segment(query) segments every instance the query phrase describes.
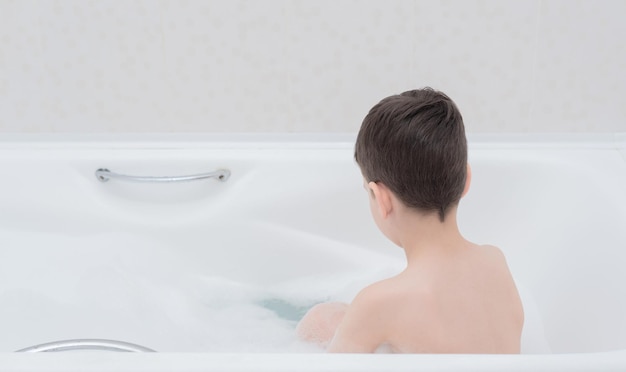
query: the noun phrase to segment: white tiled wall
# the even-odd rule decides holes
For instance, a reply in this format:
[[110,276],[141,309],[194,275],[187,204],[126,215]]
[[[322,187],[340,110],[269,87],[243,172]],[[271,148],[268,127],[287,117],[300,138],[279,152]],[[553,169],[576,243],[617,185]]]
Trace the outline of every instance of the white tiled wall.
[[460,0],[454,1],[410,0],[380,1],[368,0],[228,0],[202,1],[166,0],[0,0],[0,132],[354,132],[369,108],[384,96],[427,85],[448,93],[459,104],[470,132],[626,132],[626,1],[568,0]]

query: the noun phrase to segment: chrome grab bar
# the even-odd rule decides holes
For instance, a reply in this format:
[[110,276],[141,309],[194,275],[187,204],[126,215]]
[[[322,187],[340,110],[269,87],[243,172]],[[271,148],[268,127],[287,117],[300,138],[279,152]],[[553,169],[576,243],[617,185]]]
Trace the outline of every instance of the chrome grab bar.
[[98,180],[102,182],[106,182],[113,178],[124,181],[137,182],[152,182],[156,183],[179,182],[193,181],[214,178],[223,182],[227,181],[231,173],[228,169],[221,169],[211,172],[200,174],[181,176],[131,176],[112,172],[105,168],[101,168],[96,170],[95,174]]
[[101,339],[74,339],[72,340],[64,340],[51,342],[33,346],[15,351],[18,352],[58,352],[76,350],[99,350],[125,352],[154,352],[156,351],[139,345],[121,341]]

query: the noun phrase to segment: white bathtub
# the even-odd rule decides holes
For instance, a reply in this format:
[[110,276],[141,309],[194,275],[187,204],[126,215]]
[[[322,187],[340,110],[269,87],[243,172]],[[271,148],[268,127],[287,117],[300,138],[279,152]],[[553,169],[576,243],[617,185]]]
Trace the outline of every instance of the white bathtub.
[[[65,371],[99,370],[138,371],[523,371],[529,370],[626,371],[626,134],[599,135],[527,136],[470,136],[470,160],[473,170],[473,186],[461,205],[459,219],[462,232],[473,242],[497,244],[505,253],[524,298],[527,319],[521,355],[328,355],[294,340],[293,331],[298,314],[314,302],[333,299],[348,301],[363,285],[402,269],[402,252],[379,233],[372,222],[353,153],[353,136],[262,135],[105,137],[101,136],[0,136],[0,370]],[[14,353],[20,349],[52,341],[83,338],[120,340],[150,347],[159,353],[69,352],[47,353]],[[115,179],[102,183],[93,173],[100,168],[131,175],[152,176],[196,174],[217,169],[232,171],[226,183],[213,180],[166,184],[130,183]]]

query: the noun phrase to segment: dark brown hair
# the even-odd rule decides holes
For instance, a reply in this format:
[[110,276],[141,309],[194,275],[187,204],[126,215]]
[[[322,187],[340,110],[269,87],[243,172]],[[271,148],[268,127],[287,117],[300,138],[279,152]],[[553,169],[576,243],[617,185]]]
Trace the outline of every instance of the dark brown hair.
[[462,117],[454,102],[446,95],[430,88],[423,88],[388,97],[376,104],[369,112],[363,122],[356,141],[355,158],[367,182],[382,182],[406,205],[424,212],[437,212],[442,223],[450,207],[458,204],[463,192],[467,175],[467,145]]

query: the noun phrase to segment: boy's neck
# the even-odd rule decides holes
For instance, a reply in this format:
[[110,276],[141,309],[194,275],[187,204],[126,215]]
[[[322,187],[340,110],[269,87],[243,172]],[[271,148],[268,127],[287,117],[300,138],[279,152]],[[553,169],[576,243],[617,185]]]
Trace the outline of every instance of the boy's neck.
[[455,254],[467,247],[469,243],[461,234],[458,228],[456,217],[456,208],[448,212],[443,222],[439,219],[439,215],[435,213],[433,214],[423,215],[415,213],[409,213],[400,220],[402,221],[398,227],[398,239],[397,243],[404,249],[407,259],[408,264],[432,258],[439,258]]

